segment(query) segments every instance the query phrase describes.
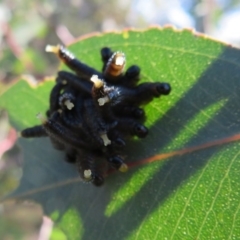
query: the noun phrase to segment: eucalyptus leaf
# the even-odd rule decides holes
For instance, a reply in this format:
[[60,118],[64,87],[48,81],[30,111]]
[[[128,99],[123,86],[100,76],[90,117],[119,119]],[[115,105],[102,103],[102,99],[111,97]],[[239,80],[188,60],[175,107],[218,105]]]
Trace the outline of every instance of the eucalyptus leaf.
[[[122,50],[127,56],[127,67],[135,63],[141,67],[142,81],[154,81],[169,82],[173,88],[171,94],[155,100],[145,108],[148,117],[146,125],[150,128],[147,139],[131,141],[124,153],[131,169],[126,173],[114,172],[108,176],[103,187],[98,188],[80,181],[75,166],[65,162],[63,154],[53,149],[46,138],[26,140],[20,138],[18,142],[24,156],[23,176],[18,187],[8,198],[33,200],[41,204],[44,210],[56,223],[51,238],[56,239],[198,239],[240,239],[240,173],[240,145],[239,141],[240,117],[240,50],[188,30],[179,31],[172,28],[151,28],[144,31],[129,30],[117,33],[96,34],[76,41],[69,48],[80,60],[97,69],[101,70],[100,48],[107,46],[115,50]],[[49,80],[42,83],[37,87],[33,87],[23,80],[18,81],[0,93],[0,106],[8,109],[12,125],[18,130],[35,125],[39,123],[35,116],[39,112],[45,113],[48,107],[48,97],[54,82]],[[66,69],[65,65],[60,67]]]

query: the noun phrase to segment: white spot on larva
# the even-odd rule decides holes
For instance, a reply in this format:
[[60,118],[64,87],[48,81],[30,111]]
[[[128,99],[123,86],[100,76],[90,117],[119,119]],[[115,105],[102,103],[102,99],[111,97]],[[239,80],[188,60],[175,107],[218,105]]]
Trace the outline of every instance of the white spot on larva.
[[69,99],[65,101],[64,104],[67,108],[69,110],[71,110],[74,106],[74,105]]
[[46,120],[42,114],[43,113],[39,113],[35,116],[44,124],[46,121]]
[[117,65],[121,66],[125,64],[125,59],[124,55],[120,55],[122,56],[117,56],[115,63]]
[[106,103],[110,101],[110,100],[108,96],[104,96],[106,97],[100,98],[98,100],[99,106],[102,106]]
[[111,143],[111,141],[106,134],[107,133],[104,133],[99,136],[102,138],[102,139],[104,143],[104,146],[110,145]]

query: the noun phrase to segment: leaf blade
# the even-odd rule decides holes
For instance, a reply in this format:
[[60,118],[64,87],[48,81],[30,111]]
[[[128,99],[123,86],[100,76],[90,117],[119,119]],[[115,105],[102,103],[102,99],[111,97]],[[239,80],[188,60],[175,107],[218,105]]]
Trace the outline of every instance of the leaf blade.
[[[239,50],[201,36],[197,36],[189,31],[177,31],[167,28],[162,30],[156,29],[150,29],[146,31],[131,31],[120,33],[109,33],[85,39],[70,46],[70,50],[74,52],[81,60],[96,68],[101,69],[100,58],[98,52],[101,47],[108,46],[125,52],[129,60],[128,65],[139,64],[142,70],[143,81],[150,80],[170,81],[173,89],[171,95],[159,101],[155,100],[151,105],[146,107],[148,118],[147,124],[150,128],[150,134],[146,140],[131,143],[126,151],[127,161],[137,164],[138,160],[155,156],[155,161],[145,167],[138,167],[125,174],[114,174],[108,177],[106,185],[100,189],[80,184],[74,180],[77,176],[74,167],[61,162],[63,156],[55,151],[44,140],[20,141],[25,153],[26,162],[24,171],[28,173],[28,177],[24,176],[19,188],[14,194],[20,194],[27,190],[42,189],[41,191],[30,192],[29,198],[41,203],[46,213],[50,215],[56,208],[63,217],[69,208],[76,210],[83,221],[84,232],[82,238],[87,239],[119,239],[125,238],[132,239],[185,238],[183,239],[203,238],[211,234],[220,239],[231,236],[238,238],[239,205],[236,200],[240,190],[238,173],[239,165],[237,159],[239,142],[216,145],[210,143],[230,138],[239,132],[239,83],[240,57]],[[22,101],[28,102],[27,115],[22,113],[15,114],[18,109],[12,105],[18,106],[19,99],[10,97],[13,93],[11,88],[8,96],[4,93],[1,97],[0,105],[9,108],[13,124],[19,129],[36,123],[30,116],[37,106],[44,112],[47,105],[47,97],[51,86],[44,83],[42,91],[38,87],[35,94],[44,98],[31,103],[32,96],[26,96]],[[180,147],[184,150],[196,147],[200,147],[199,151],[186,152],[182,155],[174,155],[164,162],[157,161],[159,153],[166,150],[172,153]],[[230,198],[235,200],[232,205],[221,206],[221,202],[229,202]],[[227,221],[227,217],[231,218],[224,229],[221,219]],[[228,174],[221,174],[225,168],[230,170]],[[29,184],[29,173],[34,170],[31,180]],[[227,189],[228,182],[232,182],[232,189]],[[30,87],[25,86],[25,91],[32,91]],[[203,196],[207,199],[199,204],[202,200],[199,196]],[[222,187],[218,188],[217,182],[222,182]],[[201,148],[205,143],[211,144],[207,147]],[[18,86],[13,92],[16,96]],[[191,224],[187,223],[189,219],[193,220]],[[44,161],[39,156],[44,156]],[[215,202],[210,200],[215,197]],[[186,203],[191,203],[190,208]],[[168,218],[168,223],[163,222]],[[57,220],[61,223],[61,217]],[[220,220],[214,216],[218,215]],[[211,228],[215,230],[210,233]],[[215,163],[218,167],[216,171]]]

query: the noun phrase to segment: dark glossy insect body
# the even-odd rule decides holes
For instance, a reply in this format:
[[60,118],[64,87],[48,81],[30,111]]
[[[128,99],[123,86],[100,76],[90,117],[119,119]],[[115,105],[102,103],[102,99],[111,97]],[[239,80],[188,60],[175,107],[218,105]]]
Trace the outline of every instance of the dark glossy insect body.
[[22,137],[39,137],[48,136],[55,148],[66,152],[66,161],[76,164],[81,177],[85,182],[91,182],[97,186],[102,185],[108,168],[111,167],[123,172],[127,170],[127,166],[121,156],[126,143],[126,139],[136,136],[142,138],[147,136],[148,130],[143,124],[145,120],[145,114],[143,109],[138,106],[151,102],[155,97],[169,94],[171,90],[169,83],[144,83],[136,85],[140,78],[140,69],[137,65],[130,66],[124,74],[125,58],[124,53],[120,52],[113,53],[110,49],[106,47],[101,50],[103,64],[102,73],[84,64],[73,56],[73,54],[61,46],[47,46],[46,50],[55,53],[74,73],[63,71],[58,72],[56,83],[51,92],[50,97],[50,105],[47,114],[48,119],[42,119],[42,125],[26,129],[21,132]]

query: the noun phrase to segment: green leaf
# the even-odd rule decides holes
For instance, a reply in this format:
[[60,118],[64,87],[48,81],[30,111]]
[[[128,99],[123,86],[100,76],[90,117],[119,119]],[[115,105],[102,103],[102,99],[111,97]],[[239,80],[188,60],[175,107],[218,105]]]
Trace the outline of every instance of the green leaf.
[[[239,93],[240,89],[240,51],[232,47],[196,34],[188,30],[178,31],[171,28],[159,29],[153,28],[145,31],[128,31],[95,35],[76,42],[68,48],[82,61],[101,70],[100,49],[105,46],[125,52],[127,57],[127,65],[137,64],[141,67],[142,81],[158,81],[169,82],[173,88],[170,95],[153,101],[146,109],[148,118],[146,123],[151,132],[145,140],[130,142],[125,154],[131,170],[124,174],[115,172],[108,177],[104,186],[99,188],[81,182],[74,166],[64,162],[62,153],[54,150],[47,139],[18,140],[23,151],[25,163],[23,169],[23,176],[19,186],[9,197],[13,198],[30,199],[42,204],[45,213],[58,223],[53,231],[51,239],[240,239],[240,177],[239,173],[240,165],[240,145],[239,141],[240,115]],[[45,112],[48,106],[48,98],[53,82],[48,80],[36,88],[31,87],[22,79],[1,93],[0,105],[8,109],[12,124],[19,130],[37,124],[35,116],[38,112]]]

